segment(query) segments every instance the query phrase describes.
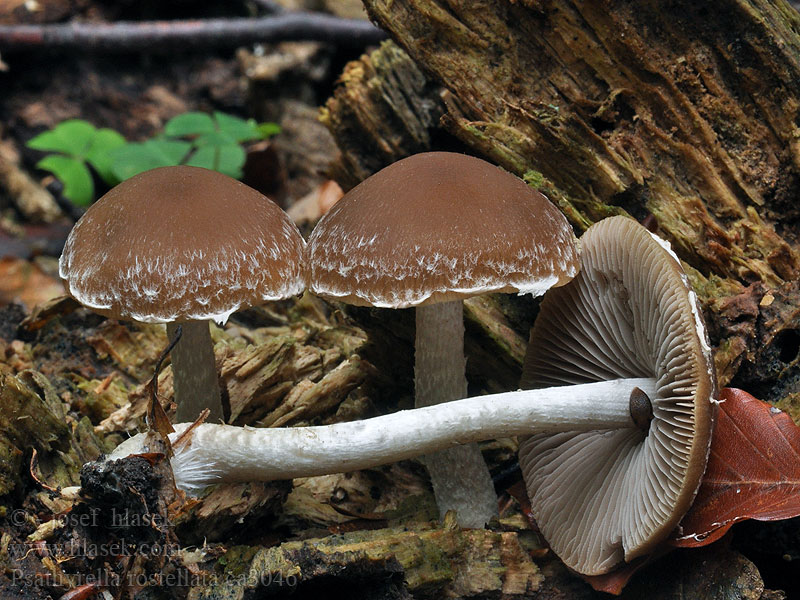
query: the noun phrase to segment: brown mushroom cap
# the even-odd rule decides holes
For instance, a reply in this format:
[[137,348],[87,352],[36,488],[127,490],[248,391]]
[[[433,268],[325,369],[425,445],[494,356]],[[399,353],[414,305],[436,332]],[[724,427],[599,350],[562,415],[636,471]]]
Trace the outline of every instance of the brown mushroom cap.
[[653,417],[648,432],[639,429],[534,435],[521,442],[519,457],[537,524],[553,549],[569,567],[583,574],[604,574],[620,563],[647,554],[675,528],[696,494],[709,452],[716,393],[714,367],[698,303],[678,260],[666,244],[629,218],[613,217],[591,226],[581,240],[581,272],[571,283],[546,294],[532,332],[521,385],[527,389],[633,377],[655,377],[658,393],[652,400]]
[[186,166],[156,168],[135,176],[116,186],[89,208],[70,233],[60,260],[60,275],[67,282],[69,293],[81,303],[106,316],[149,322],[213,319],[223,323],[234,310],[269,300],[285,298],[301,292],[305,288],[304,242],[296,227],[279,207],[265,196],[236,180],[211,170]]
[[561,285],[573,277],[578,267],[574,235],[564,216],[547,198],[514,176],[482,160],[457,153],[433,152],[418,154],[396,162],[368,178],[345,195],[316,226],[309,240],[311,279],[310,290],[322,296],[354,304],[398,308],[467,297],[486,292],[515,292],[540,294],[553,285]]

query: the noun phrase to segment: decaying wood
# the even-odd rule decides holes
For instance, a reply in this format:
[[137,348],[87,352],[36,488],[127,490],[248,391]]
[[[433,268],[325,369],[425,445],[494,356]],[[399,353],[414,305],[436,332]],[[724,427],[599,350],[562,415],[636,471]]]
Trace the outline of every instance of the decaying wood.
[[[407,312],[394,318],[387,310],[375,321],[364,313],[375,315],[374,311],[349,311],[348,307],[340,306],[355,315],[353,323],[307,327],[302,324],[251,331],[252,345],[216,329],[216,354],[222,389],[231,409],[231,422],[239,425],[280,426],[348,420],[372,414],[374,403],[396,407],[399,397],[409,397],[411,393],[413,350],[413,329],[407,328]],[[503,391],[516,385],[524,353],[526,322],[514,323],[504,312],[520,312],[527,300],[485,297],[468,300],[465,304],[467,339],[468,372],[476,391]],[[159,349],[167,342],[161,327],[140,325],[133,329],[106,320],[86,339],[97,354],[137,381],[145,381]],[[149,396],[144,383],[133,385],[123,379],[106,376],[98,379],[86,379],[79,383],[87,410],[96,417],[105,412],[97,431],[105,433],[136,430],[142,426]],[[167,366],[158,378],[161,398],[169,402],[172,396],[172,371]]]
[[[793,310],[774,317],[767,337],[747,331],[723,315],[727,303],[755,282],[797,303],[798,295],[793,283],[800,269],[798,207],[800,157],[796,121],[800,107],[800,15],[784,1],[728,0],[711,8],[685,0],[671,3],[668,11],[661,2],[589,2],[560,0],[444,3],[433,0],[366,0],[369,16],[387,30],[416,66],[389,44],[348,66],[323,115],[343,152],[334,173],[347,187],[407,153],[442,146],[441,131],[458,138],[466,149],[488,158],[541,189],[558,204],[579,231],[605,216],[626,212],[639,220],[650,216],[690,268],[690,276],[705,305],[715,344],[722,383],[728,383],[745,360],[757,371],[765,369],[761,344],[773,345],[793,377],[798,371],[798,358],[785,348],[786,334],[799,326]],[[410,73],[428,78],[406,87],[402,103],[392,102],[396,80]],[[421,107],[438,103],[445,108],[439,122],[431,125]],[[767,390],[767,400],[783,397],[786,386]],[[425,136],[416,135],[425,122]]]
[[171,518],[176,534],[184,545],[201,545],[205,543],[218,542],[228,543],[239,535],[249,538],[254,528],[261,528],[266,531],[279,512],[292,486],[290,480],[267,483],[247,483],[216,486],[197,500],[191,500],[182,505]]
[[14,202],[18,209],[25,217],[33,222],[40,222],[51,223],[60,217],[62,213],[51,194],[34,180],[30,175],[20,168],[20,157],[13,145],[7,142],[0,142],[0,189],[4,190]]
[[296,542],[287,542],[277,547],[261,549],[242,547],[230,549],[226,556],[225,570],[218,583],[195,589],[189,597],[195,600],[217,598],[244,599],[256,593],[290,594],[313,589],[326,596],[351,595],[363,598],[457,597],[499,596],[507,598],[523,597],[537,591],[542,577],[516,533],[481,530],[462,530],[445,527],[441,528],[397,529],[363,531]]
[[411,154],[429,149],[433,143],[430,131],[436,128],[444,110],[439,98],[440,86],[429,80],[411,58],[393,43],[385,42],[378,50],[356,62],[350,63],[341,76],[342,84],[322,110],[321,120],[329,127],[342,151],[341,157],[331,166],[331,175],[347,190],[387,164]]
[[[375,371],[368,362],[353,354],[366,339],[365,334],[354,327],[327,332],[345,347],[319,348],[311,339],[311,332],[298,325],[252,332],[254,344],[243,346],[243,342],[218,331],[215,350],[223,393],[231,408],[230,422],[242,425],[283,426],[309,422],[316,419],[330,421],[341,403]],[[101,422],[98,429],[104,432],[134,430],[142,426],[149,394],[141,383],[122,397],[117,396],[118,408]],[[120,356],[128,347],[128,334],[112,337],[108,333],[128,330],[112,324],[100,338],[91,338],[94,346],[101,349],[121,365],[136,363],[129,357]],[[168,401],[172,396],[172,370],[167,367],[158,378],[161,398]],[[108,386],[102,390],[107,396],[116,394],[119,390]]]
[[[104,449],[93,433],[88,418],[78,421],[68,416],[67,407],[57,395],[49,381],[38,372],[27,370],[16,375],[0,373],[0,496],[5,496],[25,482],[30,483],[37,480],[51,488],[63,487],[77,484],[79,471],[82,464],[97,458]],[[31,471],[32,450],[37,452],[35,472]]]

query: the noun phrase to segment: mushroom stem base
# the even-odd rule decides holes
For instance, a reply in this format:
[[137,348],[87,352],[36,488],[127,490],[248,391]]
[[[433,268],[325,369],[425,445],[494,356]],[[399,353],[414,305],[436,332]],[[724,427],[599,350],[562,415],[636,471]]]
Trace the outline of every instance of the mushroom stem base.
[[[458,400],[424,408],[402,411],[365,420],[310,427],[259,429],[206,423],[195,428],[188,443],[177,446],[172,462],[176,484],[185,491],[195,493],[208,485],[219,482],[266,481],[344,472],[373,467],[415,457],[461,444],[502,437],[543,432],[580,431],[634,427],[630,414],[630,394],[634,387],[639,387],[652,398],[657,397],[655,380],[647,378],[636,378],[536,390],[517,391]],[[144,434],[139,434],[120,445],[108,458],[116,459],[143,451]],[[190,424],[175,424],[176,436]]]

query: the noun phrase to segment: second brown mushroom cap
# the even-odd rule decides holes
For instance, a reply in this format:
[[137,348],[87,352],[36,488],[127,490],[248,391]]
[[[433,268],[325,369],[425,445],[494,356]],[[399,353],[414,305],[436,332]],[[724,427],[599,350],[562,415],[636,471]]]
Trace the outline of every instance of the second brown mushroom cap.
[[503,169],[471,156],[446,151],[417,154],[386,167],[348,192],[317,225],[309,240],[311,280],[310,289],[318,295],[356,305],[395,308],[404,308],[466,298],[486,292],[508,292],[541,294],[551,287],[564,284],[577,274],[578,264],[575,237],[564,216],[546,197]]

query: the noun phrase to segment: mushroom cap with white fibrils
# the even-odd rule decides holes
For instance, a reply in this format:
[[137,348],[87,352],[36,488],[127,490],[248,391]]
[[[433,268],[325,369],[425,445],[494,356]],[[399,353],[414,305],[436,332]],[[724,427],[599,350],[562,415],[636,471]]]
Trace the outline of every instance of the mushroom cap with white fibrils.
[[521,385],[527,389],[633,377],[654,377],[658,396],[651,399],[654,413],[648,431],[632,429],[530,436],[521,443],[519,458],[537,524],[555,553],[572,569],[586,575],[604,574],[622,562],[647,554],[675,528],[695,497],[707,460],[716,405],[716,381],[711,354],[698,303],[679,262],[667,244],[630,219],[616,216],[592,225],[581,239],[581,272],[570,284],[547,293],[533,328]]
[[450,152],[428,152],[405,158],[379,171],[348,192],[316,226],[309,240],[310,288],[315,294],[353,304],[393,308],[401,308],[443,301],[461,299],[487,292],[512,292],[541,294],[554,285],[563,285],[576,274],[578,262],[574,235],[564,216],[546,197],[513,175],[481,159]]
[[215,171],[189,166],[155,168],[135,176],[116,186],[89,208],[70,233],[60,260],[60,274],[74,298],[94,311],[107,316],[144,322],[163,322],[212,319],[222,324],[234,310],[302,293],[306,285],[305,243],[297,228],[279,207],[262,194],[238,181]]

